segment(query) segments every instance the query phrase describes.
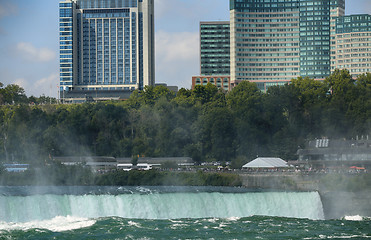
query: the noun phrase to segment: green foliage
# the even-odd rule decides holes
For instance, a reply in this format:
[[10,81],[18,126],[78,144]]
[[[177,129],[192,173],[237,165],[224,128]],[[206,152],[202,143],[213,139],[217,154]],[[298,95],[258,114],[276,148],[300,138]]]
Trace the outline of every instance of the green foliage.
[[218,91],[217,87],[216,86],[211,84],[212,83],[209,83],[205,86],[199,85],[195,86],[195,88],[192,93],[192,97],[194,102],[199,102],[202,104],[204,104],[214,100]]
[[10,84],[4,87],[4,84],[0,82],[0,105],[9,105],[30,104],[53,104],[57,103],[56,99],[55,98],[47,97],[44,95],[40,96],[39,98],[32,96],[28,98],[25,94],[25,90],[21,87],[15,84]]
[[242,166],[249,162],[249,159],[245,156],[239,156],[234,159],[233,160],[231,164],[231,167],[234,169],[242,169]]
[[84,185],[86,186],[93,185],[96,177],[89,168],[85,168],[81,166],[65,166],[58,163],[52,163],[47,165],[35,166],[28,170],[22,173],[17,173],[5,172],[0,175],[0,185],[7,186],[28,186],[33,185],[44,186],[48,186],[52,185],[57,186],[71,186]]
[[7,85],[4,89],[2,82],[0,85],[0,104],[17,104],[26,103],[27,101],[27,97],[23,88],[15,84],[13,84]]
[[122,171],[118,171],[96,176],[96,180],[95,181],[97,185],[108,186],[106,185],[123,186],[157,186],[161,185],[166,186],[227,186],[234,187],[241,186],[242,182],[239,176],[234,174],[224,173],[205,173],[200,171],[195,173],[191,172],[161,172],[153,170],[148,171],[132,171],[126,172]]
[[139,157],[136,155],[137,156],[133,156],[132,159],[131,163],[135,166],[137,165]]
[[261,155],[266,152],[265,147],[267,139],[266,138],[266,132],[268,128],[264,112],[264,95],[257,87],[255,83],[246,82],[242,82],[227,95],[228,106],[231,108],[237,135],[236,138],[236,149],[237,155],[241,155],[247,156],[251,159],[257,155]]
[[136,108],[138,108],[143,105],[153,105],[157,102],[156,101],[162,98],[164,98],[169,101],[175,97],[175,94],[169,90],[169,89],[164,86],[155,86],[157,87],[151,86],[145,86],[142,92],[137,90],[133,92],[128,101],[131,107]]
[[302,147],[307,140],[325,136],[331,138],[351,138],[357,135],[368,135],[371,131],[371,74],[364,74],[353,80],[347,70],[337,70],[323,82],[307,78],[293,79],[289,85],[270,87],[266,93],[261,92],[254,83],[242,82],[229,93],[224,93],[211,84],[204,86],[196,86],[194,90],[181,89],[176,96],[163,86],[147,87],[142,91],[134,91],[129,100],[121,102],[112,102],[63,105],[54,105],[46,104],[50,99],[42,97],[42,101],[32,97],[32,102],[39,105],[20,104],[23,100],[24,90],[13,85],[4,87],[0,85],[0,100],[4,103],[0,107],[0,160],[7,162],[19,162],[41,165],[50,160],[50,156],[85,156],[90,155],[124,157],[140,156],[153,157],[192,157],[196,162],[209,161],[231,162],[236,168],[258,156],[272,156],[281,157],[286,160],[293,160],[297,158],[296,153],[298,147]]
[[221,162],[229,160],[235,156],[233,154],[234,150],[235,134],[234,121],[231,110],[227,108],[213,108],[201,116],[201,127],[199,130],[200,138],[202,146],[203,151],[208,153],[206,156],[209,158],[214,159]]
[[167,161],[161,164],[161,168],[166,169],[178,169],[178,164],[172,161]]

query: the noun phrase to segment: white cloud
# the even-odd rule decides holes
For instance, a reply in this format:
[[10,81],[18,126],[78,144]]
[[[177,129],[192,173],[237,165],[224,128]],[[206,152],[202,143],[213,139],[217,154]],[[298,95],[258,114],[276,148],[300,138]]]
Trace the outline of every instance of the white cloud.
[[57,86],[59,82],[59,74],[57,73],[53,73],[48,76],[38,80],[34,83],[30,89],[34,89],[32,90],[36,92],[31,94],[38,96],[43,95],[56,97],[57,95]]
[[37,48],[30,43],[25,42],[21,42],[16,45],[16,50],[17,54],[21,56],[24,60],[35,62],[45,62],[50,61],[56,58],[56,53],[52,50],[48,48]]
[[179,33],[175,32],[170,33],[168,32],[160,31],[156,33],[156,54],[160,61],[170,62],[179,60],[180,61],[197,59],[199,52],[199,47],[197,47],[199,44],[199,34],[190,32],[183,32]]
[[229,20],[229,0],[155,0],[156,32],[156,83],[166,83],[169,85],[176,85],[180,87],[191,88],[191,77],[200,74],[199,31],[199,21]]
[[[28,83],[24,78],[19,78],[14,81],[14,85],[15,84],[18,85],[24,89],[26,90],[29,84]],[[9,83],[9,84],[13,84],[13,83]]]
[[53,97],[57,97],[58,93],[58,89],[57,87],[59,80],[58,73],[52,73],[48,76],[40,79],[36,81],[31,80],[33,79],[18,78],[13,81],[9,83],[3,84],[5,85],[12,84],[16,84],[22,87],[25,91],[27,96],[31,96],[32,95],[38,97],[42,95],[50,96]]
[[199,74],[199,33],[187,32],[180,32],[182,33],[160,31],[156,33],[156,82],[165,82],[169,85],[175,85],[182,87],[190,88],[192,75],[196,75]]

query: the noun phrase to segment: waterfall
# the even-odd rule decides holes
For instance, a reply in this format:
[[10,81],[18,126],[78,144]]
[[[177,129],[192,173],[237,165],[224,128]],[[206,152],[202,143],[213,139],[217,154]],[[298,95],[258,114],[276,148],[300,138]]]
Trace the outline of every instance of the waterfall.
[[109,195],[52,195],[8,196],[0,196],[0,222],[20,222],[37,221],[55,218],[58,216],[69,216],[85,218],[116,217],[135,219],[169,219],[192,218],[214,218],[247,217],[255,215],[301,218],[318,219],[324,219],[322,204],[319,194],[316,192],[270,192],[248,193],[234,193],[203,192],[199,193],[166,193],[144,194],[137,193],[131,194]]

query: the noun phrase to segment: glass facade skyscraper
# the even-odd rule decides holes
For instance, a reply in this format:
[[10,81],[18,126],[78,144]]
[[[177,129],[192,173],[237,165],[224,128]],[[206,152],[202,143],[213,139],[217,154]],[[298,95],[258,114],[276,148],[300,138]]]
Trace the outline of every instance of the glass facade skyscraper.
[[200,70],[201,76],[192,76],[192,89],[194,89],[196,85],[206,85],[210,83],[214,85],[218,88],[227,91],[231,90],[230,77],[230,23],[223,21],[212,21],[210,22],[200,22]]
[[371,15],[365,14],[360,15],[353,15],[340,17],[336,19],[336,24],[334,50],[334,54],[332,57],[332,70],[337,69],[348,69],[354,77],[362,73],[371,72]]
[[74,91],[92,91],[125,90],[143,89],[144,85],[154,85],[155,78],[154,65],[154,5],[153,0],[64,0],[59,3],[60,11],[60,79],[61,91],[65,92]]
[[272,85],[281,85],[299,76],[323,79],[331,73],[331,51],[332,37],[335,18],[344,14],[345,0],[230,0],[231,38],[231,81],[239,82],[245,80],[256,82],[260,90],[265,90]]
[[217,22],[200,22],[200,51],[201,75],[230,75],[230,26],[229,22],[215,21]]

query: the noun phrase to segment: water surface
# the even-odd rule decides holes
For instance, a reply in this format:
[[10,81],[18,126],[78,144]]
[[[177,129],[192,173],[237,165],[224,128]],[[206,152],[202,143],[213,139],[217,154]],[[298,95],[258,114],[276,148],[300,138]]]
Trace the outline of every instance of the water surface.
[[329,220],[324,220],[322,203],[318,192],[253,192],[240,188],[180,187],[52,187],[0,187],[0,239],[364,239],[371,238],[371,223],[370,218],[359,216],[345,216],[341,219]]

